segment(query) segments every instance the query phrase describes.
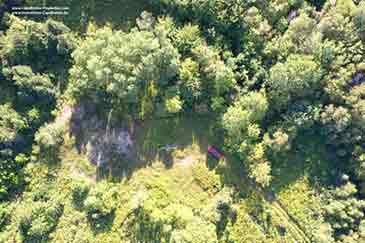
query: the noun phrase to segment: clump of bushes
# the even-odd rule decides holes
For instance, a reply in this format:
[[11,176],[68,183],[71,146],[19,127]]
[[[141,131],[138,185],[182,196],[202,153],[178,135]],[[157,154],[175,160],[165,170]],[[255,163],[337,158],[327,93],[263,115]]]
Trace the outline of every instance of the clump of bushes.
[[47,242],[49,235],[54,229],[57,225],[59,219],[63,213],[63,206],[60,202],[54,201],[39,201],[26,206],[23,210],[20,217],[19,230],[22,238],[24,242]]
[[84,202],[84,209],[87,215],[88,219],[94,228],[98,230],[108,226],[112,220],[114,216],[114,212],[116,208],[116,204],[117,194],[114,188],[106,183],[101,183],[95,187],[90,190]]
[[78,207],[82,207],[84,204],[84,202],[90,190],[90,185],[84,181],[76,181],[72,186],[72,198],[74,205]]
[[209,193],[214,194],[220,191],[222,187],[222,182],[221,184],[220,176],[215,173],[214,171],[210,171],[203,163],[198,163],[193,166],[193,173],[194,179],[203,189]]
[[38,130],[38,131],[35,135],[35,139],[36,145],[33,149],[33,154],[36,159],[41,159],[47,162],[57,161],[59,149],[63,142],[63,136],[66,131],[66,127],[64,122],[60,121],[55,122],[46,124]]

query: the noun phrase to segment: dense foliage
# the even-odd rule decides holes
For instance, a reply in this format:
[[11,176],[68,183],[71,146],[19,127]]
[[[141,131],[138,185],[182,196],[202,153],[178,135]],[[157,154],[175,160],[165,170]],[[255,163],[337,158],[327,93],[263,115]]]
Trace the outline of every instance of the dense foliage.
[[[113,22],[101,26],[97,16],[98,8],[114,12],[115,1],[68,1],[64,2],[77,9],[68,16],[54,19],[37,16],[20,18],[3,12],[16,5],[47,4],[48,1],[0,1],[0,164],[0,241],[9,242],[227,242],[287,242],[344,243],[365,242],[365,0],[305,0],[244,1],[150,0],[143,3],[132,1],[136,8],[150,10],[131,14],[136,21],[105,18]],[[147,127],[148,121],[192,116],[207,116],[214,124],[213,128],[204,123],[197,133],[181,132],[180,136],[174,137],[178,122],[174,121],[157,132]],[[116,143],[125,138],[124,127],[133,134],[128,146],[133,148],[131,154],[123,157],[128,163],[112,158],[101,167],[99,163],[104,154],[94,147],[125,150]],[[217,151],[206,155],[207,143],[216,143]],[[89,164],[87,153],[99,161],[96,166]],[[143,129],[148,130],[143,141],[135,141]],[[195,135],[204,133],[205,124],[208,135],[200,141]],[[133,171],[126,175],[126,168],[120,168],[135,163]],[[192,135],[191,141],[183,141],[183,135]],[[118,178],[115,172],[119,168],[123,176]],[[160,162],[165,163],[165,170],[157,166]]]

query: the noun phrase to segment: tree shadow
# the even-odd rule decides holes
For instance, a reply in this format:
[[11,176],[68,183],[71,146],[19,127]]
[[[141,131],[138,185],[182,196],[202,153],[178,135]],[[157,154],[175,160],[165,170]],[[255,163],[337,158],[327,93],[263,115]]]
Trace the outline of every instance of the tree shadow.
[[[124,119],[120,122],[121,119],[115,120],[110,123],[105,119],[106,113],[98,115],[99,111],[92,105],[82,106],[74,110],[70,124],[70,132],[71,136],[75,137],[75,144],[79,153],[88,155],[89,160],[97,166],[97,180],[99,180],[107,178],[114,181],[119,181],[124,178],[130,178],[136,170],[150,166],[153,162],[158,161],[162,162],[168,170],[172,168],[176,160],[173,154],[174,150],[184,150],[193,146],[197,146],[202,153],[206,153],[208,145],[215,142],[217,136],[215,127],[216,117],[212,115],[203,115],[185,114],[180,116],[164,118],[158,118],[141,121],[129,119]],[[131,140],[128,148],[128,152],[124,154],[118,153],[119,146],[112,143],[105,143],[104,139],[108,132],[121,131],[127,132]],[[104,159],[105,163],[97,164],[100,158]],[[98,148],[90,153],[90,146]],[[162,149],[166,147],[175,149]]]
[[283,190],[289,185],[301,178],[307,176],[311,185],[314,189],[318,189],[336,184],[336,180],[344,169],[339,160],[335,155],[326,145],[323,138],[316,134],[300,134],[293,142],[291,150],[271,160],[273,180],[270,188],[275,194]]
[[97,219],[95,219],[90,216],[88,216],[88,220],[90,223],[92,231],[96,234],[98,234],[110,231],[113,225],[113,224],[115,217],[115,209],[108,214],[101,217]]
[[[184,150],[190,148],[195,144],[202,153],[206,153],[208,145],[214,141],[214,124],[216,120],[211,116],[189,115],[184,115],[184,116],[162,119],[149,120],[139,123],[132,136],[135,144],[133,154],[134,161],[133,168],[130,168],[128,175],[131,176],[135,170],[151,165],[155,161],[159,161],[163,163],[168,170],[173,167],[176,160],[173,154],[175,150],[183,151]],[[167,146],[177,147],[174,149],[168,150],[162,149]],[[189,153],[184,155],[188,157]]]

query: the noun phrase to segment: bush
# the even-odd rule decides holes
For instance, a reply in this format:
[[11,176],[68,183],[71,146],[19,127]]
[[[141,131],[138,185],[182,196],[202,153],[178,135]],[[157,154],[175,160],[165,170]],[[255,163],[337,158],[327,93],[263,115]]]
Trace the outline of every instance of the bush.
[[19,226],[19,230],[24,242],[47,242],[49,234],[52,232],[57,225],[59,219],[63,213],[63,204],[53,201],[47,201],[45,202],[35,202],[31,204],[26,206],[21,213]]
[[58,159],[58,152],[60,147],[63,142],[63,137],[66,130],[65,123],[60,120],[53,123],[49,123],[40,128],[35,135],[35,141],[37,145],[34,149],[34,154],[39,158],[52,162]]
[[193,173],[194,179],[198,184],[200,186],[206,191],[211,194],[214,194],[220,191],[222,187],[220,176],[215,173],[214,171],[210,171],[202,162],[200,162],[193,166]]
[[114,188],[109,188],[109,185],[105,183],[102,183],[93,188],[90,191],[84,202],[84,209],[86,212],[89,220],[96,229],[101,229],[109,225],[111,218],[114,214],[116,206],[116,192]]
[[72,198],[73,202],[76,206],[81,207],[84,205],[84,202],[90,190],[90,185],[87,183],[83,181],[76,181],[72,186]]
[[166,100],[166,108],[167,112],[172,113],[179,113],[181,111],[183,103],[178,96],[176,96],[170,99]]
[[6,104],[4,105],[0,105],[0,143],[5,143],[13,142],[18,134],[18,132],[22,129],[26,128],[26,123],[20,115],[12,108],[10,104]]

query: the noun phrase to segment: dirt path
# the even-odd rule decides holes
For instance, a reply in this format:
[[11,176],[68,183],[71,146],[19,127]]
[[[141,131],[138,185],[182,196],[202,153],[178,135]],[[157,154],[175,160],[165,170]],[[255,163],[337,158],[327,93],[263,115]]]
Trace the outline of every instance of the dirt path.
[[293,243],[312,243],[312,241],[307,235],[305,231],[301,225],[292,217],[288,211],[280,202],[275,196],[273,192],[264,190],[255,182],[247,176],[243,179],[246,180],[250,186],[251,186],[255,189],[262,195],[266,202],[270,205],[272,209],[272,213],[274,213],[280,220],[282,222],[287,226],[287,231],[291,236],[291,237],[297,241]]
[[186,166],[190,165],[196,161],[196,158],[193,156],[188,156],[183,159],[177,161],[178,166],[179,165]]
[[293,239],[295,239],[299,243],[308,243],[312,242],[308,236],[306,234],[300,225],[288,214],[287,210],[283,207],[282,206],[279,201],[275,200],[276,201],[271,202],[271,205],[273,210],[272,211],[276,216],[284,221],[285,220],[287,227],[287,231],[289,232]]

